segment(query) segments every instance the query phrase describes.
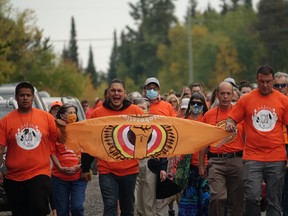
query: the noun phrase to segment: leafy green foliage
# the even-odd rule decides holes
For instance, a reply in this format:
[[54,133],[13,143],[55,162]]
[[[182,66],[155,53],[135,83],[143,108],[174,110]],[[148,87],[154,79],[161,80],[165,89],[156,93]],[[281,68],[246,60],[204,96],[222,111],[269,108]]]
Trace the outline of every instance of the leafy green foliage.
[[54,52],[53,48],[48,38],[43,38],[42,32],[35,25],[35,14],[32,10],[18,11],[14,10],[8,1],[0,0],[0,24],[1,28],[0,37],[0,84],[5,83],[10,83],[19,82],[24,80],[28,80],[36,86],[40,90],[47,90],[51,95],[60,96],[65,96],[69,95],[81,98],[86,97],[85,93],[87,88],[94,95],[91,99],[95,97],[98,93],[94,90],[89,78],[84,76],[73,62],[60,61],[58,56]]
[[[179,23],[174,15],[174,0],[140,0],[134,4],[130,4],[131,9],[130,14],[136,24],[136,29],[128,27],[121,32],[119,42],[115,31],[108,73],[97,71],[93,61],[93,54],[90,48],[86,73],[84,73],[78,64],[78,52],[75,23],[72,17],[70,41],[63,51],[62,58],[56,55],[48,38],[43,38],[42,32],[35,25],[35,14],[29,10],[16,13],[7,0],[0,0],[0,83],[30,80],[37,88],[48,91],[53,95],[69,95],[92,100],[95,96],[102,97],[108,82],[115,78],[119,78],[126,82],[128,91],[142,91],[144,82],[147,77],[154,76],[159,78],[163,94],[171,89],[181,91],[182,87],[189,85],[188,34],[192,34],[193,72],[194,81],[204,83],[207,88],[212,89],[226,77],[231,76],[237,81],[245,80],[254,81],[256,68],[262,64],[269,64],[277,71],[285,71],[288,67],[286,59],[288,52],[288,4],[286,0],[260,0],[257,12],[253,9],[251,0],[222,0],[221,12],[217,12],[210,6],[203,12],[197,11],[197,0],[191,0],[188,10],[191,15],[191,27],[187,23],[188,15],[184,23]],[[86,76],[87,72],[91,76]]]

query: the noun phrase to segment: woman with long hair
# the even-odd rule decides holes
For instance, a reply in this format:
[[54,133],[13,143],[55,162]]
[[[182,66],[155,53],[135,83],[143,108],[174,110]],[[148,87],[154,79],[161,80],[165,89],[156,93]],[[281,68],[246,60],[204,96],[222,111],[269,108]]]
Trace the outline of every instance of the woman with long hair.
[[178,112],[180,107],[180,103],[179,100],[175,94],[172,94],[167,97],[167,102],[171,104],[174,110],[176,116]]
[[[198,152],[192,155],[191,160],[190,166],[188,183],[186,187],[183,191],[180,201],[178,216],[184,216],[188,215],[191,216],[205,216],[209,215],[209,209],[210,193],[207,179],[204,179],[199,176],[198,163]],[[202,117],[208,110],[204,96],[200,93],[196,92],[190,98],[188,107],[184,116],[185,119],[189,119],[197,121],[201,121]],[[208,164],[208,160],[206,157],[206,161]]]
[[[80,151],[76,152],[71,150],[66,147],[61,143],[56,143],[56,147],[52,150],[51,157],[53,162],[51,182],[52,182],[52,189],[56,210],[58,216],[80,216],[80,215],[84,216],[84,210],[85,192],[87,184],[87,181],[91,180],[91,175],[89,179],[82,178],[82,174],[83,170],[88,168],[83,168],[83,164],[88,164],[80,157],[83,156]],[[71,104],[65,103],[60,108],[57,113],[56,118],[61,120],[68,124],[78,121],[77,112],[77,107]],[[89,168],[89,162],[88,165]]]

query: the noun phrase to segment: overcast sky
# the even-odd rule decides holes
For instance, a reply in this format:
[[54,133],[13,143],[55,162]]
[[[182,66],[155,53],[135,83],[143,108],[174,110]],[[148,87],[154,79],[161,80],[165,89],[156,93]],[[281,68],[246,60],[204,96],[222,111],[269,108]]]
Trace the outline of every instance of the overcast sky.
[[[49,37],[54,46],[55,51],[61,55],[65,42],[67,45],[70,37],[71,21],[71,17],[73,16],[75,20],[78,44],[79,58],[85,68],[87,66],[89,45],[93,47],[94,61],[97,70],[107,71],[109,60],[113,43],[113,31],[116,30],[118,34],[124,29],[126,25],[134,26],[133,20],[129,14],[130,8],[128,2],[136,3],[139,0],[11,0],[11,2],[15,8],[19,8],[21,10],[30,8],[35,11],[37,18],[37,26],[44,31],[44,36]],[[175,14],[181,22],[183,20],[189,0],[178,0],[176,3],[176,9]],[[198,8],[203,11],[207,6],[208,0],[198,0]],[[211,5],[215,8],[219,8],[220,0],[210,0]]]

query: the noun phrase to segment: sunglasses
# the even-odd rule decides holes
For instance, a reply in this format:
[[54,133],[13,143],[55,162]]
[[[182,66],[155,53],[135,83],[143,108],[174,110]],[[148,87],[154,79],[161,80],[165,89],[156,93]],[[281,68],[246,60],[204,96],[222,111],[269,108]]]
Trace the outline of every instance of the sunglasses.
[[284,83],[281,84],[276,84],[272,85],[275,86],[273,87],[279,89],[280,88],[284,88],[288,85]]
[[193,105],[197,105],[200,106],[204,104],[201,102],[191,101],[190,105],[195,106]]

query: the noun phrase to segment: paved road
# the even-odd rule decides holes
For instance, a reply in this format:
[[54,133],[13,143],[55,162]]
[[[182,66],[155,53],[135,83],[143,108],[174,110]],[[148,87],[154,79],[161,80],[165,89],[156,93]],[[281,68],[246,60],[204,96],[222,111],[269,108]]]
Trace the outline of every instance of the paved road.
[[[103,214],[103,204],[99,186],[98,175],[93,175],[92,181],[88,183],[88,185],[86,191],[86,200],[84,204],[85,210],[85,216],[102,216]],[[0,216],[11,216],[11,213],[9,212],[0,212]],[[261,213],[261,216],[265,216],[267,214],[265,213]]]
[[103,204],[98,179],[99,181],[98,175],[93,175],[91,182],[89,182],[86,191],[86,199],[84,204],[85,210],[85,216],[99,216],[103,215]]

